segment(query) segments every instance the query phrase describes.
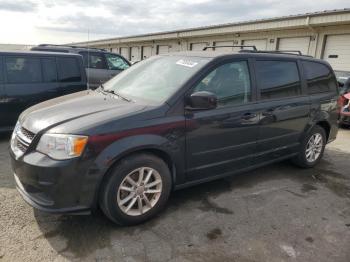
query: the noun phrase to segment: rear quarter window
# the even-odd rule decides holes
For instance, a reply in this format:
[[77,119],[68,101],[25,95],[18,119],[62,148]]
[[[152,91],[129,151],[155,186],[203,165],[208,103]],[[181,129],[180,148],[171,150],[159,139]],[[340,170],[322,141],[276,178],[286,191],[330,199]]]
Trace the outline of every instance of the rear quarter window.
[[58,76],[60,82],[80,82],[81,80],[81,75],[80,68],[78,62],[76,58],[64,57],[59,57],[61,58],[57,58]]
[[314,94],[327,92],[332,91],[336,91],[337,89],[337,85],[336,80],[330,69],[327,66],[320,63],[307,61],[302,61],[302,63],[306,78],[308,87],[308,94]]

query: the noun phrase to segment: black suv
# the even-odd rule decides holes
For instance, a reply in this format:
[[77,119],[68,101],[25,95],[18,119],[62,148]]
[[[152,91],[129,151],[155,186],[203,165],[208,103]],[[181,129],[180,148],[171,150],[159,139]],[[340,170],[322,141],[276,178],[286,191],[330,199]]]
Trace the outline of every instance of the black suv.
[[80,55],[56,53],[50,52],[12,52],[0,51],[0,132],[13,130],[20,113],[29,107],[46,100],[87,89],[86,77],[82,59]]
[[121,55],[106,51],[105,49],[90,48],[75,46],[59,45],[41,44],[30,49],[36,51],[46,51],[68,53],[74,53],[83,56],[84,63],[88,80],[88,84],[90,89],[94,89],[98,87],[122,71],[130,67],[130,62]]
[[12,165],[18,190],[30,205],[48,212],[84,212],[99,207],[114,222],[125,225],[136,224],[151,218],[164,207],[171,191],[262,166],[274,162],[291,158],[297,165],[307,168],[315,166],[321,159],[326,144],[337,137],[337,109],[338,88],[334,72],[327,62],[303,56],[242,51],[235,54],[221,54],[213,52],[174,53],[152,57],[139,63],[120,74],[95,91],[85,91],[34,106],[21,114],[11,140]]

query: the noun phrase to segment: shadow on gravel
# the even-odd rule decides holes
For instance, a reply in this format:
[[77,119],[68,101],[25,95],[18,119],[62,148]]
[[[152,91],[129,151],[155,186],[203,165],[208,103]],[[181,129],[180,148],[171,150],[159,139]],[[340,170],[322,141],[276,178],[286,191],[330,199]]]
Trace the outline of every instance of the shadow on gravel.
[[121,236],[125,237],[134,235],[133,238],[137,239],[136,235],[142,234],[156,226],[165,223],[167,217],[172,216],[174,212],[185,212],[183,208],[187,204],[201,212],[213,211],[231,216],[234,216],[234,211],[224,207],[221,207],[210,200],[222,194],[230,194],[234,197],[243,197],[234,195],[236,190],[249,189],[253,188],[261,183],[268,183],[276,180],[285,179],[292,180],[300,185],[299,190],[292,191],[286,188],[286,191],[299,197],[307,197],[309,193],[317,191],[319,187],[325,187],[338,197],[350,199],[350,173],[345,167],[349,167],[348,162],[348,154],[337,151],[327,150],[324,158],[315,169],[301,169],[294,166],[288,161],[267,166],[254,171],[207,183],[174,192],[171,196],[166,210],[156,218],[144,224],[132,227],[120,227],[113,224],[98,211],[94,214],[90,216],[85,216],[49,215],[35,210],[34,214],[42,233],[41,238],[45,238],[58,253],[70,259],[77,258],[83,259],[97,250],[104,249],[108,250],[113,254],[111,247],[117,243],[111,243],[111,234],[116,233]]

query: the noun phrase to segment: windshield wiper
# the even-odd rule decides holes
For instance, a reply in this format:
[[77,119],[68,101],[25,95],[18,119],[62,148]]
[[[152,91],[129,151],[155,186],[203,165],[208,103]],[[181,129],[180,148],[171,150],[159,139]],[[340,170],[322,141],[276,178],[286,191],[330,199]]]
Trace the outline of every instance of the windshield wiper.
[[118,97],[124,100],[124,101],[131,102],[132,102],[132,100],[123,96],[111,89],[109,90],[105,89],[105,88],[102,83],[100,86],[102,92],[106,93],[110,93],[117,96]]

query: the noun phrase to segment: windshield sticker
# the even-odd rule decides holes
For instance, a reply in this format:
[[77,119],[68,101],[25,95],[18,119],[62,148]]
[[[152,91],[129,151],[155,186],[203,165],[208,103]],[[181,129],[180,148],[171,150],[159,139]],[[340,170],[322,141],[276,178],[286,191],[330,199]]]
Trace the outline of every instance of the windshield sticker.
[[180,59],[182,60],[177,61],[176,63],[177,65],[181,65],[187,67],[193,68],[194,67],[199,63],[188,60]]

